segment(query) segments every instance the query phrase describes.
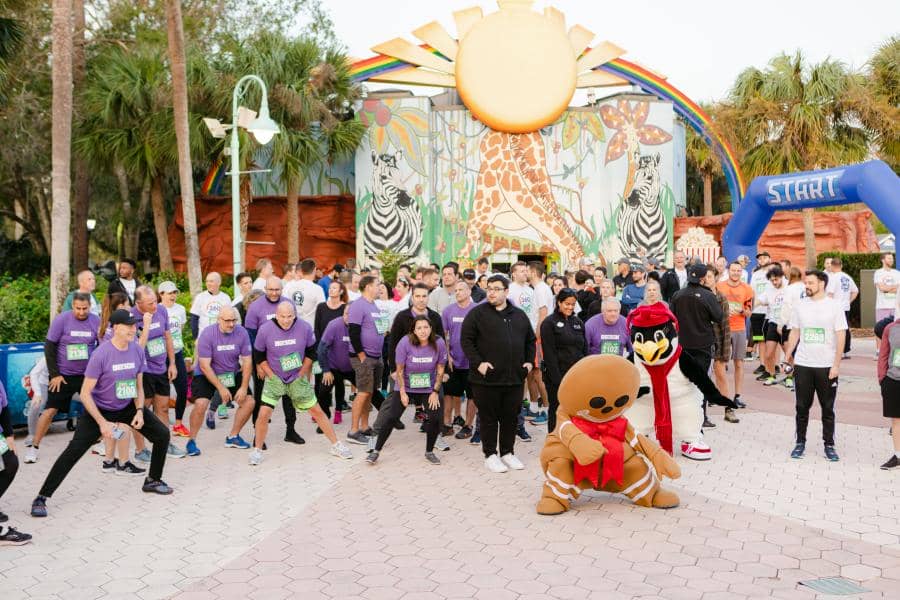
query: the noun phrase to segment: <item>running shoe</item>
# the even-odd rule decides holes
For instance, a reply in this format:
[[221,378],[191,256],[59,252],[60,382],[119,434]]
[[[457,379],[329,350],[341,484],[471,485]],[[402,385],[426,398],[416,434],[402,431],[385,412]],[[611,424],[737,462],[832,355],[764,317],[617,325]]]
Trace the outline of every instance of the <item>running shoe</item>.
[[32,537],[30,534],[20,532],[10,526],[6,531],[0,534],[0,546],[17,546],[25,544],[31,541]]
[[175,436],[182,437],[190,437],[190,432],[182,423],[173,427],[173,432]]
[[405,424],[399,419],[398,418],[395,422],[394,427],[396,430],[405,430]]
[[525,419],[531,421],[538,417],[540,414],[540,412],[533,412],[528,408],[524,408],[522,412]]
[[24,458],[24,463],[36,463],[38,459],[38,448],[33,446],[26,451]]
[[145,473],[147,469],[140,468],[135,465],[129,461],[126,461],[124,464],[119,466],[117,472],[118,475],[136,475]]
[[740,395],[736,393],[733,400],[738,409],[742,409],[747,407],[747,404],[742,400]]
[[142,487],[142,491],[146,493],[153,493],[163,495],[167,495],[172,494],[174,490],[161,480],[153,480],[147,477]]
[[375,434],[374,430],[370,427],[368,427],[368,428],[362,431],[363,435],[368,436],[366,437],[371,437],[375,436]]
[[2,512],[0,512],[0,523],[3,523],[8,521],[8,515]]
[[900,467],[900,460],[895,453],[889,460],[880,467],[883,470],[892,470]]
[[305,440],[293,429],[288,429],[285,434],[284,441],[297,444],[305,444]]
[[480,431],[476,429],[469,440],[471,444],[480,444],[481,440]]
[[24,445],[26,447],[31,447],[33,442],[33,436],[29,435],[25,438]]
[[739,423],[740,419],[736,417],[733,409],[727,408],[726,407],[724,415],[724,421],[731,423]]
[[824,445],[824,452],[827,459],[832,462],[836,462],[839,461],[839,457],[835,449],[834,445]]
[[251,466],[257,466],[261,463],[263,459],[263,455],[261,450],[255,447],[251,452],[249,457],[249,461],[248,461]]
[[71,432],[74,432],[76,427],[74,422],[71,418],[67,420],[66,425],[67,430]]
[[702,428],[715,428],[716,424],[710,421],[708,418],[704,417],[704,421],[702,425]]
[[208,428],[214,430],[216,426],[215,419],[215,413],[211,410],[207,410],[205,418],[205,423]]
[[792,451],[790,455],[792,459],[799,459],[803,458],[805,451],[805,443],[797,443]]
[[450,447],[446,440],[444,440],[443,436],[438,436],[435,442],[434,448],[441,451],[449,451]]
[[546,424],[548,420],[548,416],[545,410],[540,412],[537,417],[536,417],[531,421],[533,425],[541,425]]
[[43,496],[39,496],[34,499],[31,508],[31,516],[34,517],[41,518],[46,517],[48,513],[46,505],[46,500]]
[[142,462],[147,463],[151,462],[151,452],[146,448],[135,454],[135,459]]
[[525,429],[524,424],[518,428],[517,432],[517,436],[524,442],[531,442],[532,438]]
[[217,414],[218,418],[223,420],[228,418],[228,407],[225,405],[219,405],[218,409],[217,410]]
[[441,426],[441,436],[449,436],[454,434],[454,429],[452,425],[447,425],[445,424]]
[[502,461],[498,455],[492,453],[485,461],[485,467],[490,471],[494,473],[506,473],[509,469],[506,464]]
[[367,464],[372,465],[376,464],[379,457],[380,452],[374,450],[369,452],[366,458]]
[[337,457],[344,459],[352,459],[353,455],[349,447],[339,440],[333,445],[332,445],[330,450],[331,454]]
[[105,445],[102,441],[95,444],[91,447],[91,453],[98,456],[105,457]]
[[764,370],[763,369],[762,373],[758,374],[756,378],[755,377],[756,381],[764,381],[773,376],[766,371]]
[[511,469],[518,470],[524,470],[525,466],[514,454],[510,453],[501,457],[502,462]]
[[110,461],[102,461],[101,465],[102,473],[115,473],[119,467],[118,459],[114,459]]
[[342,423],[342,413],[341,411],[336,409],[334,413],[333,420],[333,424],[337,425]]
[[775,377],[770,375],[765,379],[762,382],[764,386],[770,386],[774,385],[779,382],[777,381]]
[[455,438],[460,440],[468,438],[472,435],[472,428],[466,425],[465,425],[455,434]]
[[195,440],[192,439],[187,442],[185,450],[188,456],[200,456],[201,452],[196,443]]
[[168,445],[167,454],[174,458],[183,458],[188,454],[184,451],[171,443]]
[[441,463],[440,459],[432,452],[426,452],[424,456],[425,456],[426,461],[433,465],[440,465]]
[[454,426],[461,427],[465,426],[465,420],[459,415],[457,415],[454,419],[452,423]]
[[791,390],[795,389],[794,388],[794,378],[790,376],[786,377],[785,377],[781,384],[788,389]]
[[366,435],[359,431],[355,432],[348,432],[347,437],[349,442],[360,445],[367,445],[369,439]]
[[225,443],[225,447],[230,448],[244,449],[248,449],[251,447],[249,443],[242,439],[240,435],[237,435],[232,437],[226,437]]

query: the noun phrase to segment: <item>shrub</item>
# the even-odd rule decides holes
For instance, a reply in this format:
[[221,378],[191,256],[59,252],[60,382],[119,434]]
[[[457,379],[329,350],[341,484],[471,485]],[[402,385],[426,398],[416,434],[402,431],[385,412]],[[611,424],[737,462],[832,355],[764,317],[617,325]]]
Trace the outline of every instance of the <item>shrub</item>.
[[14,279],[6,276],[0,278],[0,343],[4,344],[34,342],[44,341],[49,325],[49,311],[50,297],[49,280],[45,278],[34,279],[23,277]]
[[[881,268],[881,253],[844,253],[836,251],[829,251],[818,254],[817,261],[817,268],[824,269],[824,259],[829,258],[840,257],[842,264],[842,270],[854,280],[860,286],[860,272],[865,269],[877,269]],[[851,303],[850,312],[851,327],[858,327],[860,323],[860,302],[859,297]]]

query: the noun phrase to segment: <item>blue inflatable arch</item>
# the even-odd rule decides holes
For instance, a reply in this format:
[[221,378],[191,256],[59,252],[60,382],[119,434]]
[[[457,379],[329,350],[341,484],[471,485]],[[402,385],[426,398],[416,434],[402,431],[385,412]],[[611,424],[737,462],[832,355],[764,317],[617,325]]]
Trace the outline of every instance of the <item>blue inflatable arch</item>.
[[758,241],[776,210],[796,210],[861,202],[866,204],[894,235],[900,237],[900,179],[887,164],[878,159],[859,164],[824,170],[793,173],[784,175],[755,178],[751,183],[741,203],[724,231],[722,241],[724,255],[731,261],[743,254],[755,259]]

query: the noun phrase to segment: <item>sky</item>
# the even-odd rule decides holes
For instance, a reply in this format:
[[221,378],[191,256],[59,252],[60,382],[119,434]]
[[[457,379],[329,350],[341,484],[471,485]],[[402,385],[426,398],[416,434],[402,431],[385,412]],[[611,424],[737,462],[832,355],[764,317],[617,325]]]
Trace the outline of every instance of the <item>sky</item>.
[[[831,57],[856,68],[863,67],[870,56],[891,36],[900,35],[900,0],[855,0],[851,2],[796,0],[754,0],[742,3],[706,0],[606,2],[563,0],[552,2],[536,0],[533,7],[541,12],[546,5],[554,6],[566,15],[567,26],[577,23],[596,33],[595,42],[605,40],[613,42],[627,51],[623,58],[635,61],[667,77],[669,82],[698,102],[723,99],[739,73],[750,65],[763,69],[771,58],[782,52],[792,53],[799,48],[812,63]],[[323,3],[332,15],[337,35],[353,58],[369,58],[372,46],[398,36],[419,44],[410,31],[436,19],[455,37],[453,11],[480,5],[486,14],[497,10],[494,0],[383,0],[372,2],[360,0],[328,0]]]

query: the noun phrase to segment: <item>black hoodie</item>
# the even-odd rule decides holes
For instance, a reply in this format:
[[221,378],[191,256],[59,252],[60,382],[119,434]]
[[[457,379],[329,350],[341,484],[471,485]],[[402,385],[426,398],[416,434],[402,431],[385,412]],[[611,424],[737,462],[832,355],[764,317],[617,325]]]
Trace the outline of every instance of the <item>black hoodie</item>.
[[[504,309],[498,310],[487,302],[478,305],[469,312],[463,323],[461,333],[461,346],[470,363],[469,382],[476,385],[497,386],[510,386],[523,384],[528,372],[522,365],[526,363],[534,364],[536,348],[536,337],[526,314],[520,309],[508,303]],[[489,362],[494,366],[483,377],[477,367],[483,362]]]

